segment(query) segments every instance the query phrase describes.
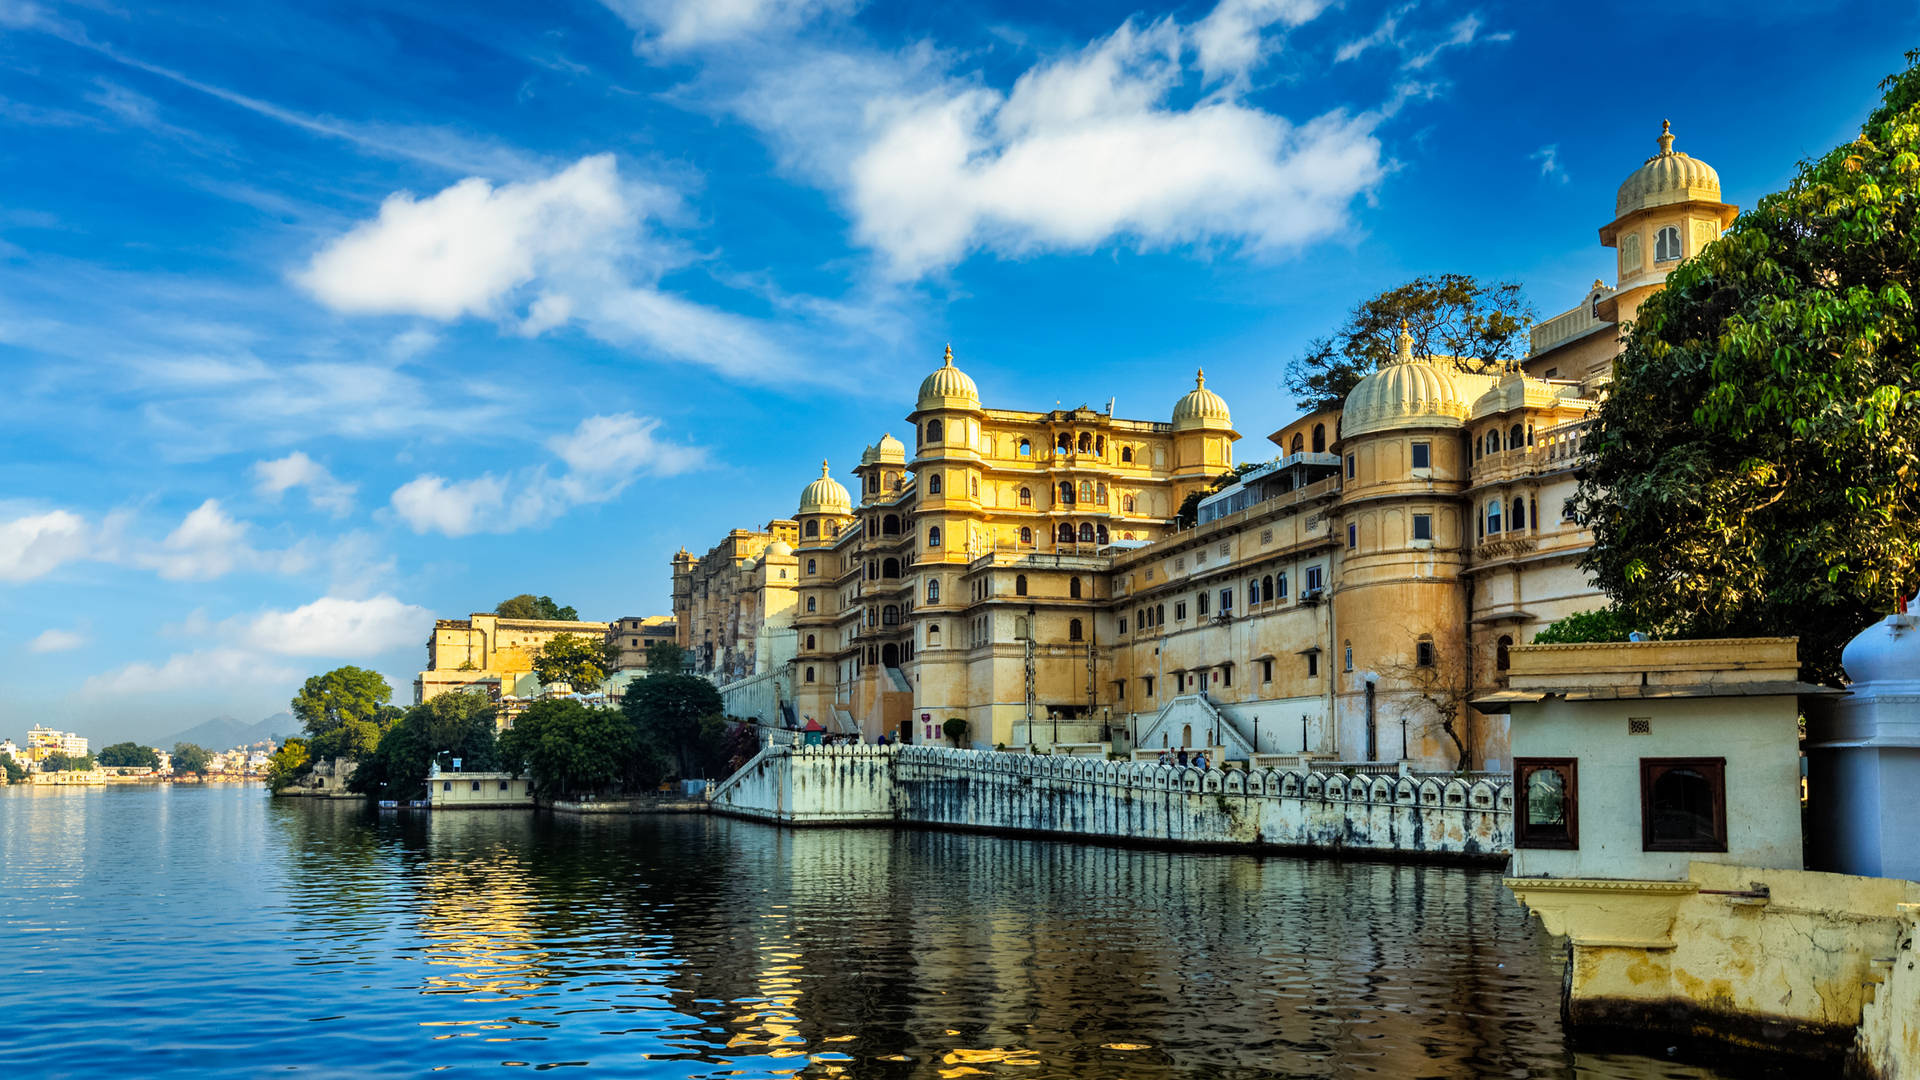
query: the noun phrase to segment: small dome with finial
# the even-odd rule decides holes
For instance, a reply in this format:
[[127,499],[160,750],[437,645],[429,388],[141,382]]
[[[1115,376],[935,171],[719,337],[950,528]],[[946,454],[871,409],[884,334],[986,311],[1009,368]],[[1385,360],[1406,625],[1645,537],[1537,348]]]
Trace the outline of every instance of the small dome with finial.
[[1206,389],[1204,369],[1197,369],[1196,374],[1196,388],[1185,395],[1177,402],[1172,414],[1172,421],[1176,430],[1207,426],[1231,426],[1230,410],[1222,397],[1213,391]]
[[831,478],[828,463],[823,459],[821,476],[803,489],[798,512],[802,514],[847,514],[851,512],[851,498],[846,488]]
[[1695,201],[1717,203],[1721,202],[1721,186],[1717,171],[1704,162],[1674,150],[1670,122],[1663,121],[1662,132],[1657,140],[1660,150],[1627,178],[1619,188],[1616,201],[1616,218],[1644,209],[1665,205]]
[[906,453],[904,444],[889,433],[885,433],[874,448],[874,463],[904,463],[906,459]]
[[919,389],[917,403],[919,410],[946,408],[979,409],[980,401],[978,390],[973,380],[954,365],[952,348],[949,343],[945,350],[943,365],[924,379]]

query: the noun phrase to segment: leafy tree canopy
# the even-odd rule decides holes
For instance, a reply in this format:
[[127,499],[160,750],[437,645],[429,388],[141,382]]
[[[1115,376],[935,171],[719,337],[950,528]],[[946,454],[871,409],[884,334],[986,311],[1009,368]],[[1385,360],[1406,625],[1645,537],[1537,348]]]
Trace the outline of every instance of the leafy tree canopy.
[[354,666],[345,666],[307,680],[300,693],[292,699],[291,710],[302,723],[309,740],[309,754],[315,761],[343,757],[357,760],[373,749],[383,731],[398,715],[398,710],[386,704],[392,696],[391,688],[380,674]]
[[724,711],[722,698],[712,683],[700,677],[680,674],[652,674],[629,685],[622,700],[622,708],[632,724],[637,739],[677,762],[679,776],[703,776],[719,752],[715,742],[724,738],[725,724],[722,718],[716,731],[714,724],[703,724],[708,718],[721,718]]
[[1467,274],[1425,275],[1359,303],[1333,334],[1316,340],[1289,367],[1286,384],[1300,408],[1311,411],[1341,403],[1359,380],[1396,355],[1403,318],[1413,339],[1415,355],[1452,356],[1463,371],[1495,371],[1524,355],[1535,314],[1517,283],[1485,283]]
[[297,737],[289,739],[269,757],[267,778],[270,790],[278,792],[290,786],[311,771],[311,762],[306,741]]
[[555,636],[542,646],[533,658],[533,670],[543,685],[565,683],[581,693],[592,690],[605,680],[613,669],[617,659],[617,646],[610,640],[563,633]]
[[499,739],[500,759],[506,769],[529,772],[535,793],[545,798],[604,792],[615,786],[626,770],[634,751],[633,729],[625,717],[615,710],[589,707],[575,700],[551,699],[532,704]]
[[1920,364],[1912,289],[1920,257],[1920,71],[1909,54],[1909,68],[1886,81],[1884,100],[1855,140],[1800,166],[1787,190],[1764,197],[1719,240],[1679,266],[1639,310],[1587,447],[1592,454],[1574,508],[1596,537],[1585,564],[1626,619],[1663,637],[1793,635],[1808,676],[1837,681],[1841,646],[1914,584],[1920,525]]
[[44,772],[74,771],[79,772],[89,771],[95,767],[95,759],[90,755],[72,756],[60,751],[53,751],[40,759],[40,769]]
[[100,765],[112,767],[144,767],[156,769],[159,767],[159,757],[154,749],[128,741],[103,747],[96,756]]
[[645,650],[648,675],[663,674],[679,674],[683,671],[689,652],[674,642],[655,641],[647,644]]
[[175,774],[190,773],[204,775],[210,770],[213,754],[197,744],[183,742],[175,744],[171,752],[172,768]]
[[362,759],[348,783],[348,789],[371,797],[409,800],[423,798],[431,769],[436,762],[444,772],[454,769],[456,758],[462,771],[476,772],[491,771],[500,767],[495,732],[496,709],[484,693],[458,692],[439,695],[430,702],[410,708],[381,734],[374,749]]
[[1566,644],[1620,642],[1629,640],[1630,624],[1612,607],[1569,615],[1550,624],[1534,636],[1532,644]]
[[495,609],[495,614],[506,618],[544,620],[578,621],[579,617],[576,609],[570,606],[563,607],[556,604],[551,597],[521,594],[501,602]]
[[9,784],[23,783],[28,775],[25,768],[11,755],[0,755],[0,768],[4,769],[6,779]]

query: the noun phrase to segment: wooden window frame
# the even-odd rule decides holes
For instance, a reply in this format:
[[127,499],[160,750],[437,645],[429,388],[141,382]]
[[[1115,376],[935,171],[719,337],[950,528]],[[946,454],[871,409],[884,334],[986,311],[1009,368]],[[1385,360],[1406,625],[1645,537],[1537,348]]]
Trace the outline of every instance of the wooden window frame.
[[[1726,778],[1724,757],[1661,757],[1657,758],[1641,758],[1639,762],[1643,848],[1644,852],[1694,852],[1725,853],[1727,848]],[[1656,841],[1653,835],[1652,790],[1658,774],[1673,768],[1689,768],[1709,773],[1714,789],[1714,838],[1708,842]]]
[[[1579,802],[1578,759],[1567,757],[1515,757],[1514,762],[1514,793],[1515,797],[1514,844],[1517,849],[1542,850],[1579,850]],[[1539,770],[1550,770],[1560,773],[1566,781],[1568,813],[1565,837],[1529,836],[1527,827],[1526,786],[1530,773]]]

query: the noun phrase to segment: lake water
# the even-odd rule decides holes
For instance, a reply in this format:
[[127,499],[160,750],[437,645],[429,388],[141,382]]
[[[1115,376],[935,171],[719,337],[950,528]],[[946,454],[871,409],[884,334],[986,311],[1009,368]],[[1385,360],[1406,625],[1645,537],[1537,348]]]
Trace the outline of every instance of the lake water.
[[1007,1077],[1027,1080],[1273,1077],[1706,1077],[1730,1074],[1650,1058],[1570,1052],[1557,1021],[1562,953],[1486,870],[1115,849],[969,835],[861,830],[790,831],[708,817],[581,819],[516,812],[373,813],[354,805],[271,800],[256,786],[0,790],[0,1072],[15,1077],[405,1076],[567,1067],[595,1075],[661,1077]]

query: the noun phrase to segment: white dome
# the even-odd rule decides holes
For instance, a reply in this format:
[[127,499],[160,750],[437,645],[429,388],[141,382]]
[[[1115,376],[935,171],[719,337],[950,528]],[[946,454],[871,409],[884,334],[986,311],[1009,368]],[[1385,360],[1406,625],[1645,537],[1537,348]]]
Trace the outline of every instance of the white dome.
[[794,553],[794,549],[783,540],[775,539],[763,552],[764,557],[777,558],[791,557]]
[[1851,640],[1843,650],[1842,665],[1856,693],[1869,685],[1875,688],[1893,688],[1904,684],[1920,691],[1920,620],[1911,615],[1891,615],[1869,627]]
[[1172,414],[1172,422],[1176,429],[1211,426],[1232,426],[1228,405],[1220,395],[1205,388],[1204,373],[1202,369],[1196,371],[1196,387],[1177,402]]
[[1674,138],[1670,131],[1670,123],[1663,121],[1663,130],[1657,141],[1661,149],[1625,180],[1618,190],[1616,202],[1616,219],[1638,210],[1684,202],[1721,202],[1721,186],[1717,171],[1704,162],[1672,149]]
[[903,442],[886,432],[874,448],[874,463],[904,463],[906,459],[905,448]]
[[846,488],[831,478],[828,463],[823,460],[821,476],[807,485],[802,494],[798,512],[802,514],[824,513],[829,514],[846,514],[851,512],[851,498]]
[[1362,379],[1346,397],[1341,417],[1342,438],[1386,430],[1420,427],[1459,427],[1469,416],[1475,394],[1462,384],[1463,378],[1449,361],[1413,357],[1412,340],[1403,323],[1396,358]]
[[979,410],[980,404],[978,390],[973,380],[953,364],[951,345],[946,348],[943,366],[925,378],[920,386],[917,401],[919,409],[957,408]]

